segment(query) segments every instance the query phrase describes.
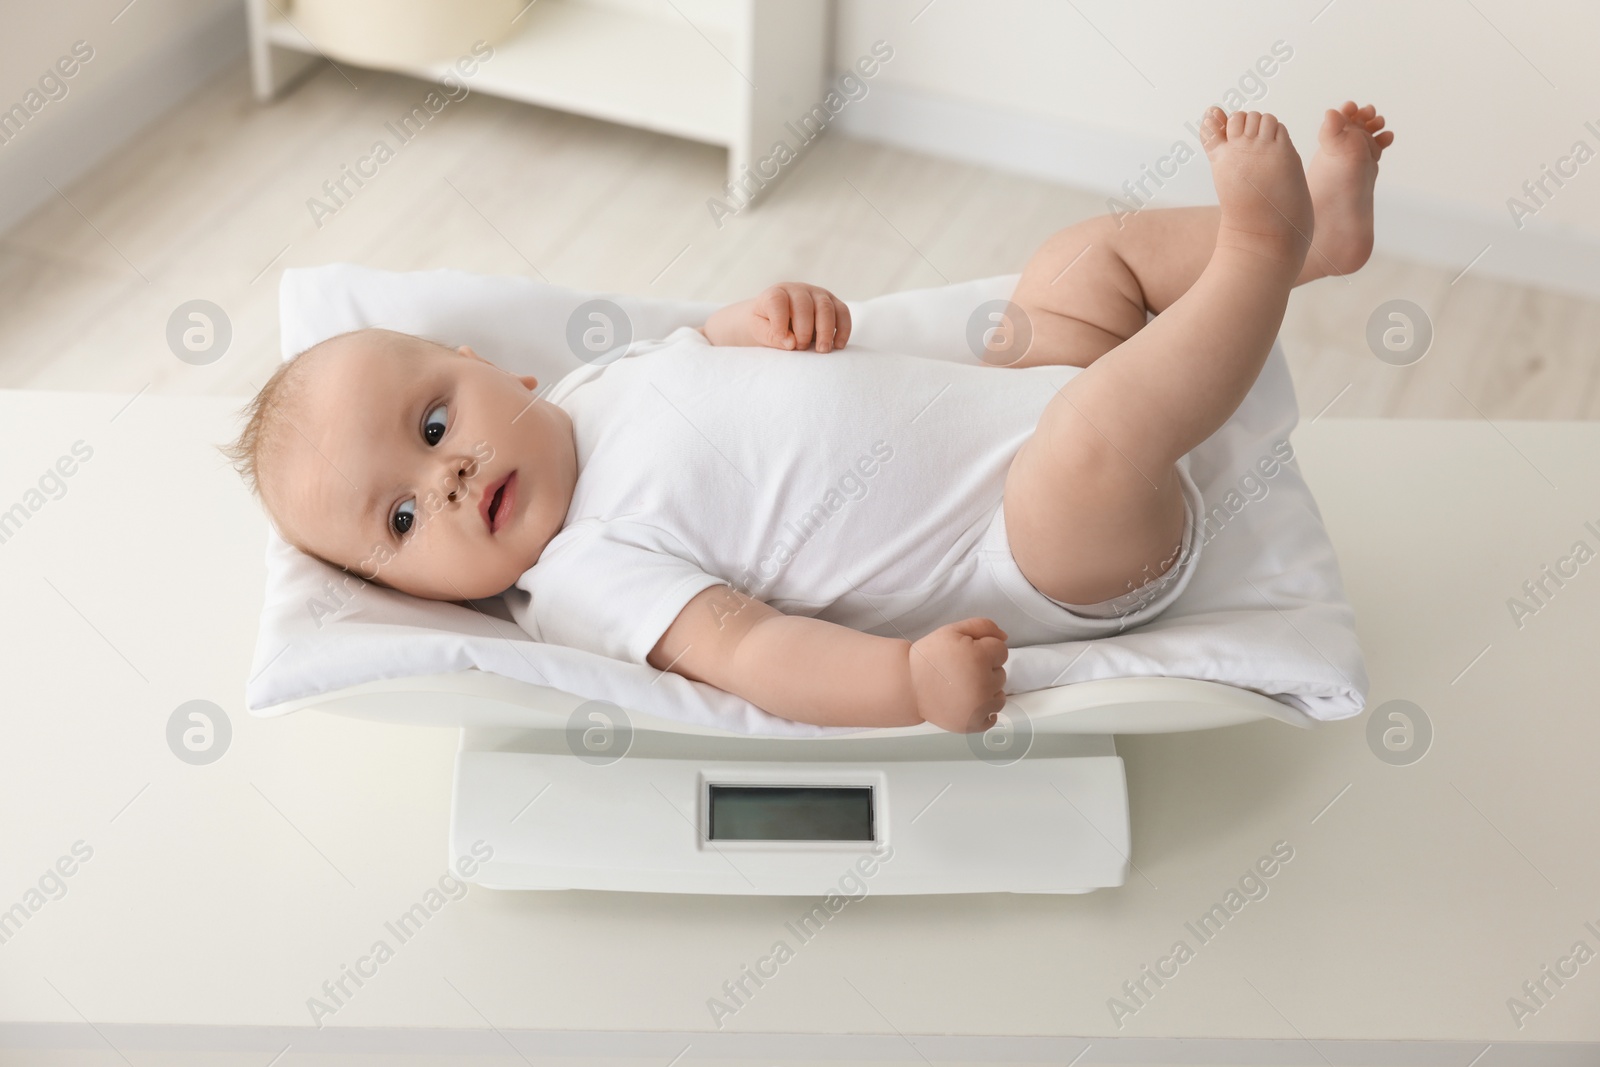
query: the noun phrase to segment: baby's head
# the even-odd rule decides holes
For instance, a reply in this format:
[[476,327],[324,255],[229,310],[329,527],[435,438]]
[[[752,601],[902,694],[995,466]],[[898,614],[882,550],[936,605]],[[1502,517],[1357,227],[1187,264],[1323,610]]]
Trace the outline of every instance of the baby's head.
[[325,340],[280,366],[243,412],[247,422],[238,440],[223,449],[260,500],[283,538],[304,552],[388,587],[420,597],[451,601],[483,598],[504,592],[533,564],[564,523],[578,473],[571,420],[559,406],[534,397],[535,377],[518,377],[486,361],[466,346],[454,349],[422,338],[381,329],[364,329]]

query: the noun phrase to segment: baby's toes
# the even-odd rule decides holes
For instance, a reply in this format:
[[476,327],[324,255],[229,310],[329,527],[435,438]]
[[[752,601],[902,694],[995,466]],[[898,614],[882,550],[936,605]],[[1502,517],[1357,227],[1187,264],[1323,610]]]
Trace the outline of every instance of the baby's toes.
[[1206,147],[1225,137],[1227,115],[1220,107],[1212,106],[1207,109],[1202,117],[1201,127]]
[[1274,115],[1267,113],[1263,113],[1259,125],[1259,137],[1265,141],[1274,141],[1281,125]]
[[1341,111],[1329,108],[1325,113],[1323,122],[1318,131],[1318,140],[1326,142],[1338,137],[1347,126],[1347,118]]
[[1227,136],[1230,140],[1243,136],[1247,115],[1243,110],[1234,111],[1228,118],[1226,129]]

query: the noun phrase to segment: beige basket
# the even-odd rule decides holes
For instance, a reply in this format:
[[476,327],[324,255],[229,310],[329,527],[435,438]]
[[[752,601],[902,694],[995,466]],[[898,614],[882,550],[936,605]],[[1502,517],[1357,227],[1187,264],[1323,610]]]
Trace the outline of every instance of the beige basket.
[[448,62],[470,54],[475,41],[493,44],[513,31],[512,20],[527,6],[528,0],[294,0],[287,13],[294,26],[331,58],[369,67],[398,68],[436,62]]

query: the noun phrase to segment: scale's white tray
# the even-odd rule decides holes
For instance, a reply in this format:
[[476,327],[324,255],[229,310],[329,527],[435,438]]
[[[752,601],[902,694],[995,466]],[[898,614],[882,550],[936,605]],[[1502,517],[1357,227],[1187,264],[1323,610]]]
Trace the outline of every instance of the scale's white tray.
[[[1184,678],[1141,677],[1089,681],[1011,695],[1006,711],[1025,715],[1036,733],[1101,735],[1175,732],[1223,727],[1267,718],[1308,729],[1314,720],[1296,709],[1264,695],[1220,683]],[[573,694],[474,669],[459,672],[383,679],[276,705],[259,713],[275,715],[313,708],[357,717],[414,725],[564,729],[573,710],[587,701]],[[752,744],[772,740],[625,709],[635,730],[739,739]],[[937,726],[927,724],[826,735],[818,739],[842,744],[856,739],[943,733]]]

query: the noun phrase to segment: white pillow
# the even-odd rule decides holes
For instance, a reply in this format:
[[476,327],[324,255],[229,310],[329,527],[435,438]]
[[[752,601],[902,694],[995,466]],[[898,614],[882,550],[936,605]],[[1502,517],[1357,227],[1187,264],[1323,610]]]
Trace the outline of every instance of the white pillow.
[[[1227,424],[1191,453],[1191,471],[1213,517],[1194,576],[1180,597],[1152,623],[1108,637],[1011,649],[1006,691],[1018,693],[1101,678],[1166,676],[1198,678],[1255,690],[1327,721],[1359,714],[1369,683],[1333,549],[1314,500],[1295,463],[1274,463],[1284,452],[1299,413],[1286,361],[1276,345],[1250,394]],[[780,719],[725,691],[645,666],[533,640],[512,621],[504,596],[464,605],[422,600],[363,582],[289,547],[269,526],[266,595],[246,705],[254,715],[275,715],[274,705],[379,679],[453,672],[476,668],[659,716],[749,734],[812,736],[842,731]],[[516,374],[535,374],[545,386],[581,364],[566,342],[569,320],[587,301],[608,299],[623,310],[636,338],[659,337],[682,325],[699,324],[719,304],[582,292],[519,277],[479,276],[451,270],[397,273],[337,264],[284,271],[279,288],[284,359],[332,335],[375,325],[471,347]],[[967,338],[968,319],[979,302],[1010,297],[1016,274],[849,302],[854,326],[849,346],[883,347],[937,359],[973,361]]]

